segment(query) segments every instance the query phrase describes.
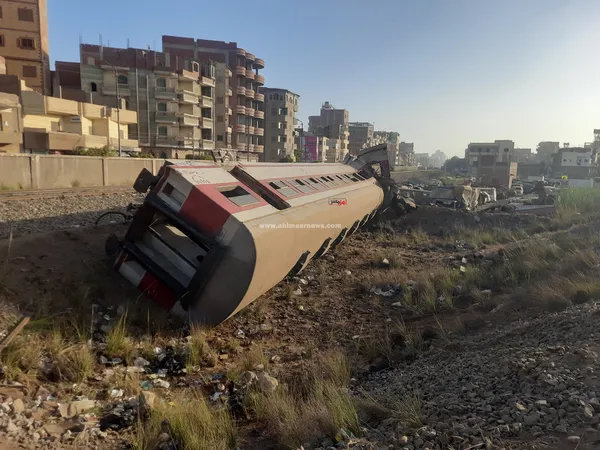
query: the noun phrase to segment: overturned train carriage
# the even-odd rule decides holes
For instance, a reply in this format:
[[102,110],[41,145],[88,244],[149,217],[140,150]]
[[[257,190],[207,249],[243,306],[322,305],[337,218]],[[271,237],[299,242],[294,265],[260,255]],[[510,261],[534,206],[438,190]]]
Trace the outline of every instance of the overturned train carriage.
[[107,243],[107,250],[115,259],[115,269],[147,295],[166,308],[185,313],[192,322],[215,325],[235,314],[290,274],[298,273],[313,258],[323,255],[371,219],[384,202],[384,188],[373,178],[347,164],[298,164],[238,163],[228,169],[218,163],[195,161],[186,163],[167,162],[150,184],[150,190],[123,238],[111,237]]

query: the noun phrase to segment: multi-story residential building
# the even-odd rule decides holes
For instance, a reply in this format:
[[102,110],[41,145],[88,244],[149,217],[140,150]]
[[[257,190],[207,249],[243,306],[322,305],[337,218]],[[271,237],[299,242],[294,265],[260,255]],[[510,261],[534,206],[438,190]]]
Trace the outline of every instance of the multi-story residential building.
[[[336,156],[337,160],[343,159],[348,152],[349,144],[349,114],[347,110],[343,109],[337,109],[327,101],[321,106],[320,116],[309,116],[309,133],[329,138],[330,146],[333,141],[339,141],[339,149],[340,155]],[[330,161],[328,156],[328,162],[336,162]],[[333,144],[336,148],[338,146]]]
[[476,173],[481,157],[486,156],[493,155],[496,162],[503,162],[507,163],[512,161],[515,146],[513,141],[507,140],[497,140],[492,143],[470,143],[465,151],[465,156],[468,173]]
[[560,147],[560,143],[555,141],[543,141],[538,144],[536,151],[535,161],[539,163],[543,162],[547,164],[551,163],[554,154],[558,153]]
[[163,52],[186,59],[198,61],[210,61],[224,64],[232,71],[233,75],[230,80],[230,86],[232,93],[229,106],[232,112],[231,119],[228,125],[232,128],[231,139],[231,147],[238,152],[238,159],[259,160],[264,150],[264,95],[258,92],[260,86],[264,86],[264,76],[258,73],[265,65],[264,61],[253,54],[241,48],[234,42],[228,42],[168,36],[162,36]]
[[264,126],[265,135],[264,138],[264,161],[273,162],[280,161],[288,156],[294,158],[294,152],[298,147],[294,139],[295,123],[296,122],[295,115],[298,109],[298,105],[299,95],[285,89],[261,87],[259,92],[264,94],[265,115]]
[[415,165],[419,167],[425,168],[429,167],[429,154],[427,153],[415,153],[414,155],[415,161]]
[[521,164],[529,163],[532,159],[532,150],[529,148],[515,148],[513,152],[513,161],[518,163]]
[[138,140],[144,151],[156,156],[185,158],[203,150],[213,150],[215,146],[215,95],[216,73],[214,65],[183,58],[160,52],[131,48],[124,49],[81,44],[81,88],[91,99],[93,103],[114,106],[119,104],[138,112],[138,121],[129,126],[129,135]]
[[7,74],[17,76],[26,82],[28,86],[37,91],[46,94],[50,94],[50,69],[47,16],[47,0],[0,0],[0,56],[4,57],[6,61]]
[[[137,113],[133,111],[119,110],[115,108],[46,96],[28,87],[24,81],[10,75],[0,75],[0,90],[7,93],[1,96],[9,95],[18,99],[20,104],[18,109],[12,108],[11,129],[16,125],[14,114],[17,110],[22,113],[22,120],[20,134],[22,134],[22,150],[29,153],[48,153],[48,151],[58,151],[62,153],[70,153],[81,148],[100,148],[107,147],[116,149],[120,141],[122,149],[137,150],[138,142],[134,139],[129,139],[128,126],[137,122]],[[14,145],[12,151],[22,151]],[[2,122],[6,118],[2,111]],[[10,120],[7,114],[6,121]]]
[[430,156],[429,161],[429,166],[432,167],[436,168],[440,168],[443,166],[447,159],[447,157],[445,153],[439,150],[437,150]]
[[416,166],[414,148],[414,143],[402,142],[399,145],[399,158],[400,162],[399,165],[406,166]]
[[216,108],[215,106],[217,119],[215,127],[216,139],[216,149],[225,149],[234,157],[235,153],[232,149],[232,128],[231,124],[232,110],[230,106],[230,99],[233,94],[230,85],[230,80],[232,76],[232,72],[225,63],[215,62],[216,74]]
[[374,135],[374,124],[367,122],[352,122],[348,124],[349,128],[349,152],[355,156],[361,149],[370,145]]
[[378,131],[373,132],[373,137],[368,145],[376,145],[386,143],[388,144],[388,157],[392,166],[403,165],[400,156],[400,135],[398,132]]

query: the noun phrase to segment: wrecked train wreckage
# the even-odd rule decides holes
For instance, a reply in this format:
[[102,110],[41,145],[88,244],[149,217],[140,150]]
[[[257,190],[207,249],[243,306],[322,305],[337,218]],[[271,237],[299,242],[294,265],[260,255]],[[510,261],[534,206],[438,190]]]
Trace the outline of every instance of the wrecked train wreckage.
[[390,176],[387,151],[383,145],[362,150],[358,157],[348,157],[343,164],[285,163],[236,163],[228,165],[206,161],[166,161],[156,177],[146,170],[141,173],[134,187],[140,192],[147,193],[143,204],[139,206],[124,237],[110,236],[106,244],[106,252],[114,261],[114,269],[156,302],[177,314],[184,314],[192,322],[207,325],[216,325],[237,313],[287,276],[298,274],[313,258],[322,256],[376,217],[387,212],[403,213],[415,204],[399,196]]

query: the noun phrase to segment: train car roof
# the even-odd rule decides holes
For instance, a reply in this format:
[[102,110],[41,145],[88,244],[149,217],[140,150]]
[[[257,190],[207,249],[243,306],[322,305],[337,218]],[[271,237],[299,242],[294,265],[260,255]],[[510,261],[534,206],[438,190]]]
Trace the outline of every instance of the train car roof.
[[[308,177],[333,174],[347,174],[354,173],[357,171],[349,165],[338,163],[325,164],[321,163],[309,163],[305,164],[297,163],[238,163],[237,167],[245,172],[257,180],[266,180],[278,178],[304,177]],[[276,167],[276,172],[272,169]]]

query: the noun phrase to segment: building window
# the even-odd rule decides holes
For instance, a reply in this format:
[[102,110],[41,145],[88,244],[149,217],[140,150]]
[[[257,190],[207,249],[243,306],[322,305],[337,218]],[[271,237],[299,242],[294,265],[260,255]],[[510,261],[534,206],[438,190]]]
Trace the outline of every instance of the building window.
[[34,22],[34,17],[33,10],[28,8],[19,8],[18,11],[18,19],[21,21]]
[[33,78],[37,77],[37,67],[35,66],[23,66],[23,77]]
[[91,92],[97,92],[97,84],[95,82],[91,82],[90,85]]
[[164,78],[157,78],[156,81],[156,86],[160,88],[166,88],[166,79]]
[[87,64],[90,65],[95,65],[95,58],[93,57],[87,57]]
[[168,133],[168,128],[164,126],[160,126],[162,127],[158,127],[158,136],[163,137],[167,137]]
[[4,46],[5,44],[5,40],[4,35],[0,35],[0,46]]
[[124,75],[118,75],[117,80],[118,84],[121,85],[127,85],[128,83],[128,77]]
[[223,135],[217,135],[217,140],[218,142],[222,142],[224,139],[223,140]]
[[35,43],[34,39],[30,38],[19,38],[18,41],[18,46],[23,49],[35,49]]
[[0,131],[3,131],[4,130],[3,125],[4,127],[3,122],[4,124],[3,119],[1,113],[0,115]]
[[167,104],[162,102],[161,103],[157,103],[157,111],[162,112],[167,112]]

